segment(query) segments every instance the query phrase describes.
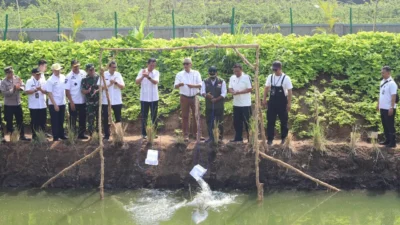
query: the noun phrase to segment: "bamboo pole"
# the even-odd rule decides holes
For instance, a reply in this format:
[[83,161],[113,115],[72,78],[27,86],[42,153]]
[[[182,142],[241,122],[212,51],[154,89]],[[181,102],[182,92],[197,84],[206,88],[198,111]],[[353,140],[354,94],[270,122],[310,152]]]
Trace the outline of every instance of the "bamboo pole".
[[150,48],[101,48],[102,50],[117,51],[151,51],[166,50],[164,51],[171,50],[179,50],[190,49],[197,48],[195,49],[215,48],[257,48],[260,46],[257,44],[249,44],[229,45],[223,45],[211,44],[209,45],[189,46],[174,47],[170,47]]
[[251,67],[251,69],[255,70],[255,66],[248,61],[246,57],[242,54],[235,48],[233,48],[233,49],[236,53],[245,63],[246,64],[250,67]]
[[[103,150],[104,146],[102,138],[102,85],[99,85],[99,107],[98,126],[99,133],[98,136],[99,136],[100,160],[101,165],[100,172],[100,183],[99,187],[100,193],[100,199],[103,200],[104,198],[104,154]],[[104,71],[102,67],[102,62],[103,50],[100,50],[99,60],[100,76],[100,80],[102,77],[104,81]]]
[[259,127],[258,125],[259,121],[260,97],[259,84],[258,73],[259,75],[259,63],[260,47],[256,48],[256,63],[254,69],[255,69],[254,82],[256,88],[255,93],[255,103],[254,118],[256,126],[254,126],[255,128],[255,136],[253,145],[255,150],[255,165],[256,179],[256,183],[258,195],[257,200],[262,202],[263,198],[263,188],[264,184],[260,183],[259,174],[259,160],[260,162],[259,155],[260,152],[259,147],[258,135]]
[[100,151],[101,147],[98,147],[91,153],[80,159],[61,171],[56,175],[51,178],[42,185],[41,188],[45,188],[56,179],[62,175],[76,166],[81,164],[87,160],[88,159],[92,157]]
[[266,139],[264,123],[263,116],[262,108],[260,107],[259,113],[260,121],[259,119],[259,123],[261,130],[260,134],[261,132],[262,143],[262,147],[264,151],[262,152],[266,153],[268,150],[267,142]]
[[318,184],[328,188],[335,191],[341,191],[341,190],[324,182],[309,175],[294,167],[280,160],[268,155],[264,153],[260,153],[261,156],[280,165],[297,173],[304,177],[309,179],[317,183]]

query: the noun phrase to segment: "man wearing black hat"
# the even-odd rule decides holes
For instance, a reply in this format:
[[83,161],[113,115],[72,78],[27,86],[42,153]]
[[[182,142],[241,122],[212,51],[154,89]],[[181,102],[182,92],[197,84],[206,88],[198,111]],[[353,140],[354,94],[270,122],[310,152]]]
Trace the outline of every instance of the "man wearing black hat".
[[[273,140],[274,136],[276,117],[278,116],[281,124],[281,139],[283,144],[288,134],[288,113],[291,108],[292,89],[293,87],[290,78],[282,72],[282,63],[279,61],[275,61],[272,66],[273,74],[269,75],[266,81],[264,92],[263,105],[267,107],[267,127],[268,145],[272,145]],[[267,101],[267,96],[269,92],[269,101]]]
[[6,74],[6,78],[1,82],[0,89],[4,97],[4,115],[6,122],[7,130],[10,134],[14,131],[13,124],[13,117],[15,117],[17,125],[17,129],[19,129],[20,133],[20,140],[28,141],[31,139],[26,138],[24,133],[23,120],[23,113],[21,105],[21,101],[20,92],[23,91],[25,86],[22,80],[18,76],[14,75],[14,71],[13,71],[12,67],[6,67],[4,70]]
[[98,121],[99,99],[99,95],[98,90],[99,88],[97,84],[100,77],[96,74],[95,69],[93,64],[87,64],[86,67],[87,77],[82,79],[81,89],[81,93],[85,95],[86,105],[87,118],[88,124],[88,131],[91,137],[93,133],[93,132],[98,130],[98,126],[97,125]]
[[208,71],[210,77],[203,81],[201,91],[201,95],[206,98],[206,118],[208,129],[209,138],[206,142],[210,142],[214,141],[214,137],[213,130],[214,124],[218,124],[219,134],[219,141],[222,141],[223,137],[223,129],[224,107],[224,100],[226,96],[227,92],[226,84],[224,80],[218,77],[217,76],[217,69],[215,66],[211,66]]
[[46,120],[47,116],[46,111],[47,106],[46,103],[46,93],[44,89],[46,81],[41,75],[40,69],[36,68],[32,70],[32,78],[27,81],[25,93],[28,95],[28,107],[30,111],[31,120],[32,138],[35,139],[37,138],[36,131],[45,131]]
[[[78,133],[78,139],[88,139],[84,134],[86,130],[86,104],[85,97],[81,91],[81,87],[82,79],[86,77],[86,72],[81,70],[80,69],[80,63],[76,60],[72,60],[71,64],[72,70],[67,76],[65,81],[66,85],[65,89],[66,91],[66,95],[69,101],[70,126],[74,131]],[[76,130],[76,125],[78,119],[79,123],[79,130]]]

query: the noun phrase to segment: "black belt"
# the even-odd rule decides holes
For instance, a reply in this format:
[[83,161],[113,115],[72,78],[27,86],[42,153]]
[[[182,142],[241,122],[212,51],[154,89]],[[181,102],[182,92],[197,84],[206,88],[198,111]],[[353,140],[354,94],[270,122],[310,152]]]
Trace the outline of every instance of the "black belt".
[[196,96],[197,95],[193,96],[188,96],[181,94],[180,95],[187,98],[195,98]]

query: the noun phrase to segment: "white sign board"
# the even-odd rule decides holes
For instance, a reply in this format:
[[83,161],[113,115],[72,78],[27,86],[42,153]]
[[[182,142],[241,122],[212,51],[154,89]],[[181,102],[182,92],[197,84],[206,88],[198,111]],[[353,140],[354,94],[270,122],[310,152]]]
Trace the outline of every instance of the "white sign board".
[[145,164],[150,165],[158,165],[158,151],[156,150],[148,150],[147,155],[147,157],[145,161]]

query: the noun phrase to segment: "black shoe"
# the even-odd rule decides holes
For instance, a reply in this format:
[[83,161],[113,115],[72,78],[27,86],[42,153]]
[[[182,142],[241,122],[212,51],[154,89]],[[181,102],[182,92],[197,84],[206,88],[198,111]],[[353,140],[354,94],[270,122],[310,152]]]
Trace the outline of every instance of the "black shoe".
[[53,136],[48,133],[45,133],[45,134],[47,138],[51,138]]
[[8,142],[4,139],[6,138],[1,138],[1,143],[5,143]]
[[268,140],[267,144],[270,146],[274,143],[273,142],[272,140]]
[[59,139],[63,140],[67,140],[68,138],[64,136],[59,138]]
[[205,143],[208,143],[213,142],[213,139],[210,138],[206,140]]
[[281,144],[282,146],[285,142],[285,139],[282,139]]
[[24,141],[31,141],[31,139],[29,138],[25,138],[27,137],[23,136],[19,138],[19,140]]
[[103,139],[104,141],[108,141],[109,139],[109,137],[104,137]]
[[53,142],[56,142],[61,140],[58,138],[53,138]]
[[82,136],[78,136],[78,139],[87,140],[88,138],[88,137],[84,135]]
[[142,135],[142,139],[146,140],[147,138],[147,136],[146,135]]
[[396,147],[396,143],[392,143],[387,145],[384,147],[391,148],[395,148]]
[[385,146],[389,144],[391,142],[387,141],[383,141],[385,142],[380,142],[379,145],[384,145]]
[[243,142],[243,140],[239,140],[233,139],[235,140],[231,140],[228,142],[234,143],[239,142]]

